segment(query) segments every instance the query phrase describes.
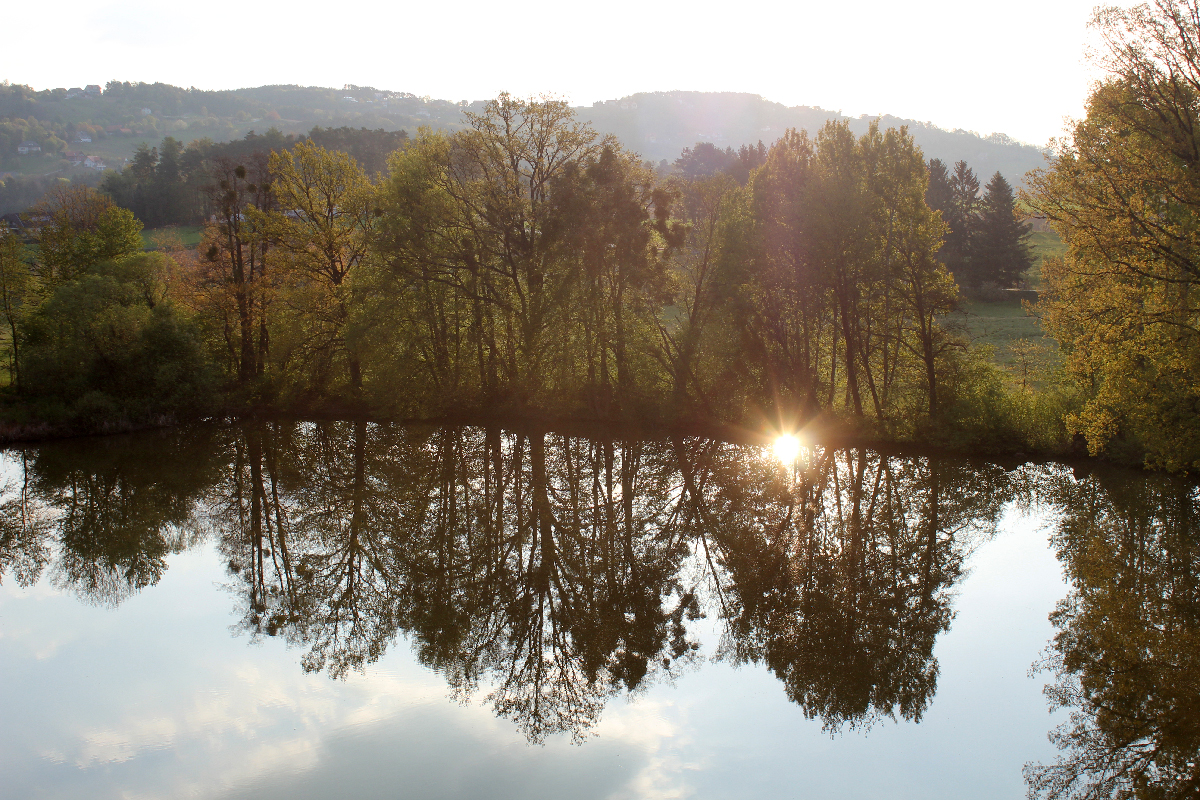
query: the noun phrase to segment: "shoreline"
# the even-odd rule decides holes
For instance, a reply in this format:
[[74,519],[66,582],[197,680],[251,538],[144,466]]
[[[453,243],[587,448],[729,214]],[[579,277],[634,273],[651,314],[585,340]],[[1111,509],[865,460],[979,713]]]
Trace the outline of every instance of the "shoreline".
[[1082,470],[1105,467],[1151,472],[1161,471],[1146,466],[1088,454],[1078,446],[1058,452],[1033,451],[1025,449],[994,450],[959,448],[926,441],[891,439],[854,429],[847,421],[818,415],[799,425],[741,424],[699,418],[670,420],[639,417],[605,418],[511,410],[484,412],[461,411],[426,417],[406,417],[328,409],[293,412],[262,408],[247,411],[182,420],[165,416],[137,423],[120,420],[106,421],[92,429],[46,422],[22,423],[0,422],[0,448],[11,449],[64,441],[105,438],[192,426],[231,426],[257,422],[362,422],[370,424],[409,426],[498,428],[525,434],[556,434],[602,441],[653,440],[700,437],[735,444],[767,446],[779,435],[792,432],[809,444],[833,449],[864,448],[886,455],[911,455],[927,457],[955,457],[996,464],[1010,470],[1027,463],[1060,463]]

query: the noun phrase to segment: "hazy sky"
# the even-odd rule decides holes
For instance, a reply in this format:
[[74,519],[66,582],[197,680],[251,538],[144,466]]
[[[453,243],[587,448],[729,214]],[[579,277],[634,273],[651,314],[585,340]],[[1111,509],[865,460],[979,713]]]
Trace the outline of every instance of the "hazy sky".
[[816,105],[853,115],[884,113],[987,133],[1000,131],[1039,145],[1062,131],[1064,117],[1081,115],[1090,79],[1083,52],[1094,0],[1008,0],[984,4],[950,0],[746,3],[622,1],[588,5],[545,0],[396,3],[299,1],[286,3],[170,4],[155,0],[66,0],[55,5],[53,19],[21,28],[36,35],[7,36],[0,57],[0,79],[42,88],[67,87],[112,80],[155,81],[215,90],[280,83],[332,86],[354,83],[453,100],[485,99],[505,90],[521,95],[551,93],[581,105],[643,91],[684,89],[746,91],[789,105]]

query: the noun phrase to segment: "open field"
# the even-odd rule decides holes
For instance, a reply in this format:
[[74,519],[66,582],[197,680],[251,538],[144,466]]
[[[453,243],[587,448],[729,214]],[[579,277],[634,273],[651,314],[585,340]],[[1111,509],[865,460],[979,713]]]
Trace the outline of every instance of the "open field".
[[1041,280],[1041,265],[1044,258],[1064,255],[1067,249],[1067,245],[1063,243],[1058,234],[1052,231],[1034,232],[1030,237],[1029,243],[1034,257],[1034,262],[1027,274],[1027,281],[1028,287],[1035,290],[1040,288]]
[[143,230],[142,235],[145,250],[156,250],[173,243],[172,239],[178,237],[179,243],[185,248],[194,248],[198,246],[201,240],[203,230],[203,226],[168,226],[160,228]]
[[[964,301],[959,312],[951,316],[951,323],[959,326],[973,346],[991,347],[991,361],[1019,376],[1023,363],[1046,363],[1054,358],[1057,351],[1057,342],[1045,334],[1037,317],[1027,313],[1021,300],[1015,299],[996,302],[987,302],[978,300]],[[1034,232],[1029,239],[1035,261],[1027,275],[1026,283],[1030,289],[1039,290],[1041,285],[1040,269],[1043,258],[1063,255],[1067,248],[1055,231]]]
[[1045,335],[1037,318],[1028,314],[1018,300],[997,302],[965,301],[959,312],[951,316],[950,323],[959,325],[972,345],[990,347],[992,361],[1013,374],[1015,379],[1020,380],[1023,366],[1029,366],[1035,375],[1056,357],[1057,343]]

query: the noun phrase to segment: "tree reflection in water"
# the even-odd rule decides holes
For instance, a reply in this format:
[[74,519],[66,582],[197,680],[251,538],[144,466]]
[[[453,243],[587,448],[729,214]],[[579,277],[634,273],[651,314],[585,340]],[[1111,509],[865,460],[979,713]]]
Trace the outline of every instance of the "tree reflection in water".
[[1064,753],[1056,764],[1027,766],[1031,794],[1057,798],[1179,798],[1200,796],[1200,602],[1195,541],[1200,501],[1194,484],[1158,476],[1104,470],[1078,479],[1059,466],[1012,471],[962,460],[882,455],[868,450],[812,448],[789,470],[763,447],[701,439],[609,441],[494,429],[413,427],[348,422],[250,425],[53,444],[10,454],[9,482],[0,489],[0,578],[31,586],[43,576],[87,600],[111,606],[161,579],[169,555],[210,538],[218,542],[249,635],[282,637],[303,650],[303,668],[341,677],[376,660],[401,637],[464,698],[480,694],[535,742],[559,732],[584,737],[610,699],[679,673],[698,658],[699,616],[712,613],[722,635],[716,657],[764,665],[780,679],[789,698],[831,730],[887,718],[917,720],[929,706],[938,680],[933,644],[952,620],[951,594],[970,549],[993,529],[1004,502],[1014,497],[1046,504],[1058,515],[1054,544],[1075,586],[1053,617],[1059,631],[1043,664],[1057,675],[1050,700],[1076,713],[1054,736]]
[[661,661],[690,653],[681,618],[696,602],[682,593],[676,575],[688,548],[670,522],[679,498],[672,498],[669,470],[654,447],[460,429],[407,429],[357,424],[304,425],[281,431],[246,428],[235,445],[236,465],[212,508],[214,522],[228,520],[221,542],[246,596],[245,625],[255,633],[278,634],[307,647],[304,667],[340,676],[378,658],[399,633],[411,634],[421,661],[444,674],[455,691],[466,697],[487,682],[495,710],[516,720],[533,740],[564,731],[578,736],[597,720],[606,698],[623,688],[633,690]]
[[497,713],[512,718],[532,741],[563,731],[580,737],[597,721],[608,698],[681,670],[699,648],[691,623],[711,606],[725,625],[721,655],[738,662],[763,662],[783,680],[791,699],[829,726],[868,724],[881,716],[919,719],[937,685],[933,643],[952,618],[948,595],[976,532],[991,530],[1012,482],[1000,467],[884,456],[865,451],[815,451],[803,468],[789,474],[760,447],[700,439],[618,442],[462,428],[418,428],[334,423],[237,430],[232,471],[209,505],[213,526],[222,525],[222,545],[246,598],[244,625],[254,634],[280,635],[305,647],[304,668],[341,676],[378,658],[400,633],[411,637],[421,661],[444,674],[456,693],[466,698],[484,686]]
[[184,432],[54,443],[20,453],[21,473],[0,490],[0,578],[10,571],[20,585],[33,585],[49,566],[55,586],[72,591],[88,602],[114,607],[141,589],[158,583],[166,567],[166,555],[180,552],[204,537],[193,517],[194,502],[217,480],[219,451],[205,430],[197,429]]
[[781,480],[781,471],[754,449],[698,441],[680,448],[679,462],[692,511],[690,532],[706,555],[728,632],[725,651],[737,661],[764,661],[783,682],[790,698],[830,728],[870,723],[881,716],[918,720],[933,696],[938,672],[932,649],[937,635],[947,629],[953,616],[948,591],[961,574],[964,555],[980,533],[990,532],[1010,491],[1010,477],[1000,467],[924,459],[887,457],[865,450],[816,450],[791,480]]
[[1069,596],[1059,604],[1051,620],[1058,631],[1041,665],[1057,678],[1046,690],[1052,706],[1071,710],[1070,720],[1050,735],[1063,752],[1055,764],[1026,766],[1031,798],[1131,798],[1161,800],[1200,797],[1200,540],[1200,497],[1194,482],[1106,469],[1077,480],[1061,473],[1048,473],[1041,479],[1059,515],[1053,542],[1074,586]]

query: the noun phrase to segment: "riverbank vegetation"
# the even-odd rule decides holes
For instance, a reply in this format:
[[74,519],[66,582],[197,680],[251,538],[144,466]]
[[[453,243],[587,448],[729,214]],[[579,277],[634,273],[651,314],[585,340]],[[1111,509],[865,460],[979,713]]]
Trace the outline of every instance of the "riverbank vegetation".
[[1018,426],[1005,376],[977,355],[947,320],[961,298],[941,259],[944,225],[926,200],[928,166],[905,131],[872,129],[856,137],[845,124],[830,123],[812,136],[795,130],[757,156],[741,181],[724,171],[662,180],[640,158],[576,120],[564,103],[499,97],[457,134],[425,132],[390,157],[387,173],[374,182],[353,156],[309,142],[215,161],[217,176],[208,201],[215,212],[198,249],[143,252],[135,218],[103,195],[82,188],[60,191],[43,206],[37,240],[26,251],[9,235],[5,273],[14,275],[9,362],[21,408],[84,427],[99,420],[250,411],[414,417],[503,414],[637,421],[650,424],[814,425],[853,436],[1001,449],[1017,433],[1020,448],[1050,448],[1061,433]]
[[1092,452],[1144,453],[1149,462],[1171,468],[1200,467],[1200,307],[1197,303],[1200,257],[1194,229],[1200,216],[1200,141],[1197,137],[1200,85],[1200,13],[1195,2],[1158,0],[1153,7],[1100,10],[1095,25],[1107,41],[1109,79],[1095,89],[1089,101],[1086,118],[1076,125],[1049,169],[1033,175],[1030,203],[1066,235],[1067,254],[1042,263],[1043,323],[1062,348],[1065,379],[1082,388],[1082,406],[1067,416],[1068,427],[1085,435]]
[[[1061,454],[1085,444],[1092,453],[1179,469],[1200,464],[1192,247],[1188,235],[1198,207],[1188,165],[1189,120],[1200,75],[1186,48],[1198,38],[1191,7],[1164,1],[1156,9],[1098,16],[1112,48],[1111,76],[1025,200],[1062,233],[1067,252],[1041,261],[1042,297],[1034,310],[1056,342],[1007,337],[1000,358],[963,319],[964,291],[979,302],[1016,283],[1032,261],[1012,189],[998,172],[984,188],[965,163],[927,162],[904,128],[853,133],[846,122],[829,122],[813,133],[791,130],[771,146],[708,154],[698,144],[669,175],[579,121],[565,102],[498,97],[455,132],[426,130],[396,143],[382,170],[364,169],[364,157],[308,139],[275,142],[264,136],[207,159],[205,170],[183,169],[179,147],[138,154],[134,167],[106,181],[107,195],[80,186],[53,192],[34,215],[37,230],[27,243],[5,233],[0,276],[11,383],[6,414],[15,423],[47,423],[81,430],[181,416],[259,412],[387,418],[495,416],[798,428],[863,440],[913,442],[977,451]],[[168,243],[145,254],[132,207],[171,217],[171,199],[190,181],[204,181],[209,220],[194,251]]]

